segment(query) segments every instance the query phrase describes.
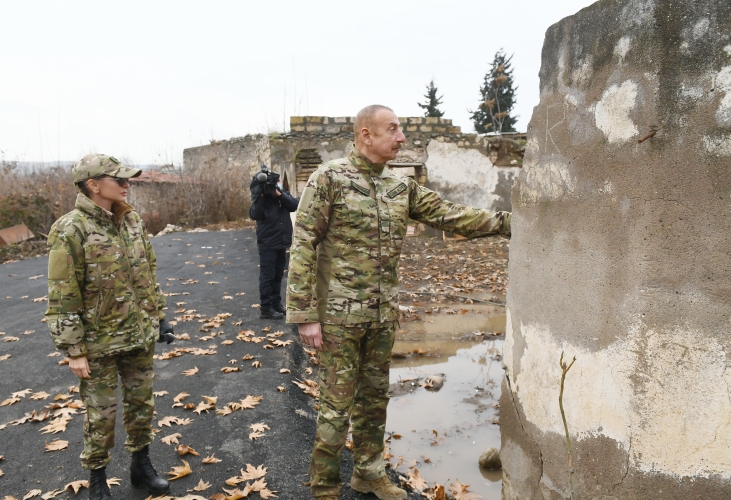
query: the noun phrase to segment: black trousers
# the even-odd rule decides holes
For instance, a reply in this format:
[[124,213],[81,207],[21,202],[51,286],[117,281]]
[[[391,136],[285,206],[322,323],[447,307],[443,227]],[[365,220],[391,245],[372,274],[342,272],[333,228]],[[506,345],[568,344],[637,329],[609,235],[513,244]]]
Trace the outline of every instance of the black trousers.
[[286,263],[286,249],[272,250],[264,250],[259,248],[260,264],[259,287],[261,309],[273,309],[274,306],[281,303],[281,284]]

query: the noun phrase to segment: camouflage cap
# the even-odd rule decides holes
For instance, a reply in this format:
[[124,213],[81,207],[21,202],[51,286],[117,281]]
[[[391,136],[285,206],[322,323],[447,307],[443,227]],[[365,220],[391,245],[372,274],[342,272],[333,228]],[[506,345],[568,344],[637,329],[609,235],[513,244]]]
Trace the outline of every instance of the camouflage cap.
[[73,182],[76,184],[86,180],[104,175],[112,177],[127,178],[136,177],[141,175],[141,170],[127,167],[114,157],[100,154],[87,154],[72,167]]

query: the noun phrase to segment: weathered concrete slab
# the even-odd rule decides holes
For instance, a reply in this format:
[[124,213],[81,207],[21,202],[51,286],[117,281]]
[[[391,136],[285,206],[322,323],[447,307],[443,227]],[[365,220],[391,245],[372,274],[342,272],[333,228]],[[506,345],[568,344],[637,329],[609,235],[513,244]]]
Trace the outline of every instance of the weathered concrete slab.
[[0,246],[4,246],[25,241],[34,237],[33,233],[24,224],[21,224],[0,230]]
[[[667,0],[602,0],[551,27],[546,34],[541,67],[541,98],[530,123],[524,168],[514,185],[508,323],[504,357],[507,375],[501,402],[503,431],[504,499],[569,498],[566,443],[558,402],[561,352],[578,359],[566,379],[565,409],[573,444],[576,492],[580,498],[662,499],[731,498],[731,400],[729,396],[731,339],[731,226],[728,221],[731,183],[731,3],[726,0],[671,1]],[[657,134],[639,144],[653,130]]]

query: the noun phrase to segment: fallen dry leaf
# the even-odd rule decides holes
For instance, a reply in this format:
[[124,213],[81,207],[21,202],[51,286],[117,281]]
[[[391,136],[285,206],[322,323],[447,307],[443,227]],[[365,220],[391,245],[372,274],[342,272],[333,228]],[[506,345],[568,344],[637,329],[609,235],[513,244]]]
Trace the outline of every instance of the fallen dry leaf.
[[214,408],[214,405],[208,403],[202,402],[198,404],[199,405],[195,408],[194,412],[200,415],[202,411],[205,411],[207,414],[210,409]]
[[189,393],[185,392],[181,392],[174,398],[174,402],[180,402],[190,395]]
[[109,487],[114,486],[120,486],[120,483],[121,479],[116,477],[111,478],[107,479],[107,483]]
[[281,347],[290,345],[293,341],[291,340],[282,341],[277,339],[277,340],[270,341],[275,345]]
[[222,341],[222,345],[230,345],[234,343],[234,341],[232,340],[224,340],[226,341]]
[[65,357],[58,361],[59,366],[60,365],[68,365],[70,361],[68,357]]
[[256,360],[257,361],[253,361],[252,364],[253,367],[258,368],[262,367],[263,365],[260,361]]
[[259,402],[264,398],[261,396],[254,396],[248,395],[245,399],[240,400],[238,404],[241,410],[246,409],[252,409],[259,404]]
[[34,497],[39,496],[42,494],[42,490],[38,489],[33,489],[35,490],[30,490],[26,495],[22,497],[22,500],[26,500]]
[[192,473],[192,469],[190,467],[188,461],[182,460],[183,465],[179,466],[173,466],[172,470],[166,473],[171,476],[169,479],[170,481],[179,479],[188,475]]
[[49,397],[51,395],[47,393],[42,391],[32,394],[29,399],[34,401],[43,400]]
[[32,392],[32,389],[26,389],[24,390],[12,393],[11,396],[11,397],[15,398],[16,397],[24,397]]
[[265,430],[269,430],[271,428],[266,424],[262,423],[258,423],[256,424],[251,424],[250,427],[253,430],[257,432],[265,432]]
[[267,468],[262,465],[255,467],[250,464],[246,464],[246,472],[242,469],[240,470],[243,481],[254,480],[261,478],[265,476],[267,472]]
[[249,360],[254,359],[254,355],[253,357],[251,354],[247,354],[241,358],[245,361]]
[[153,395],[156,397],[162,397],[165,395],[170,394],[168,393],[170,392],[162,390],[164,391],[157,391],[153,392]]
[[207,464],[213,464],[221,462],[222,460],[215,457],[215,454],[210,455],[212,456],[206,457],[202,460],[202,463]]
[[181,455],[183,455],[190,454],[195,456],[199,456],[199,453],[190,446],[184,444],[180,444],[179,446],[174,449]]
[[424,494],[428,500],[447,500],[445,490],[443,485],[435,484],[433,487],[424,492]]
[[217,402],[218,397],[214,397],[208,396],[202,395],[204,396],[201,396],[206,402],[210,404],[215,405]]
[[240,367],[224,367],[220,369],[221,372],[226,373],[238,372],[240,371]]
[[277,390],[280,392],[284,392],[286,391],[286,387],[282,386],[277,386]]
[[408,468],[406,483],[413,489],[422,493],[428,486],[427,482],[424,479],[419,473],[418,469],[414,467]]
[[56,497],[57,496],[63,492],[63,490],[54,489],[54,490],[47,492],[41,496],[41,500],[49,500]]
[[171,424],[182,425],[186,425],[191,424],[192,420],[187,418],[183,419],[173,416],[167,416],[162,419],[158,421],[158,426],[160,427],[164,426],[171,427]]
[[9,398],[4,400],[0,403],[0,407],[5,406],[9,406],[17,403],[21,401],[21,398],[13,397],[14,398]]
[[179,433],[176,433],[172,434],[162,438],[161,441],[163,443],[169,445],[175,444],[179,444],[178,438],[182,437],[183,436]]
[[11,342],[18,341],[19,339],[19,337],[9,336],[5,337],[4,337],[2,341],[5,342]]
[[476,500],[482,498],[482,496],[472,493],[468,491],[469,485],[462,484],[456,479],[454,484],[450,484],[450,489],[453,496],[456,500]]
[[192,376],[198,373],[199,371],[200,370],[196,367],[193,368],[188,370],[183,371],[182,374],[186,376]]
[[6,354],[1,356],[0,357],[0,361],[3,361],[9,359],[11,356],[11,354]]
[[192,488],[192,490],[187,490],[190,491],[194,491],[198,492],[203,491],[209,488],[210,488],[211,484],[200,479],[199,484]]
[[73,489],[74,493],[74,494],[78,494],[79,490],[82,488],[88,488],[89,485],[88,480],[76,480],[65,485],[63,489],[65,490],[72,489]]
[[291,370],[286,368],[282,368],[281,370],[280,368],[280,373],[291,373]]
[[62,415],[52,420],[47,426],[40,429],[40,432],[46,434],[50,433],[54,434],[65,431],[68,423],[71,419],[71,417],[66,415]]
[[56,439],[48,443],[48,441],[45,445],[45,452],[55,451],[59,451],[68,448],[68,441]]
[[55,351],[48,354],[47,357],[57,357],[61,356],[61,353],[57,351]]

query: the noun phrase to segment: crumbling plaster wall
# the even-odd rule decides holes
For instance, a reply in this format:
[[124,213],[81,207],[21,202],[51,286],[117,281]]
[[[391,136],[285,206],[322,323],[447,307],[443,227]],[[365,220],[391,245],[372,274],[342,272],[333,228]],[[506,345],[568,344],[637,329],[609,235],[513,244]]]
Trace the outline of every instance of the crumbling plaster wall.
[[511,210],[511,190],[515,176],[521,171],[520,167],[501,167],[494,165],[490,157],[490,146],[487,138],[472,134],[460,141],[453,141],[440,137],[428,142],[424,156],[428,174],[426,186],[439,193],[443,197],[453,202],[474,207],[495,210]]
[[213,168],[231,174],[240,173],[250,178],[252,174],[259,170],[259,166],[262,161],[268,165],[272,162],[268,135],[256,134],[219,141],[213,141],[208,145],[184,149],[183,153],[184,169],[187,175],[205,167]]
[[[570,498],[564,432],[558,403],[561,353],[578,359],[566,378],[564,405],[573,446],[576,492],[581,499],[731,499],[731,230],[731,3],[726,0],[601,0],[547,30],[542,56],[540,99],[530,123],[524,167],[513,187],[513,227],[504,365],[506,373],[501,400],[503,499]],[[657,135],[641,143],[637,141],[654,129]]]

